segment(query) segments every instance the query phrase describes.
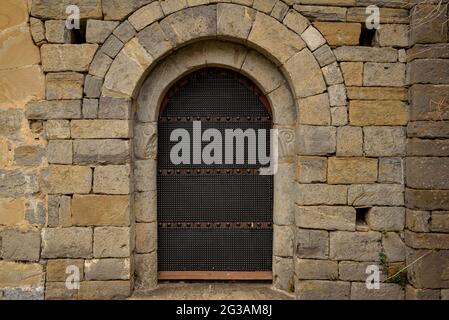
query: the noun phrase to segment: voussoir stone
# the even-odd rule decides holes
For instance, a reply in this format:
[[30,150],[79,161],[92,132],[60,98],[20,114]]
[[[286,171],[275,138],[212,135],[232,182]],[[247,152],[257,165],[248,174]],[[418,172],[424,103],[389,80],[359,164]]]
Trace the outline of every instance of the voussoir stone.
[[128,16],[131,13],[135,11],[139,8],[153,1],[154,0],[129,0],[125,1],[121,0],[102,0],[102,7],[105,20],[122,20]]
[[0,287],[4,288],[9,287],[15,288],[24,287],[29,287],[34,288],[39,287],[43,285],[44,274],[42,265],[35,263],[23,263],[10,261],[0,260]]
[[298,127],[296,137],[298,145],[298,150],[299,154],[304,155],[322,155],[331,154],[335,152],[336,148],[336,128],[331,126],[318,126],[300,125]]
[[256,14],[255,10],[247,7],[233,4],[221,3],[217,3],[217,35],[227,37],[234,37],[240,39],[247,39],[253,24]]
[[42,231],[42,257],[47,258],[88,258],[92,256],[92,228],[71,227],[67,228],[44,228]]
[[119,22],[117,21],[106,21],[89,19],[87,22],[86,31],[86,42],[91,43],[103,43],[116,27],[118,26]]
[[138,10],[131,15],[128,19],[130,24],[138,31],[142,30],[142,29],[156,21],[164,17],[164,14],[160,5],[159,1],[155,1]]
[[81,73],[67,72],[65,73],[48,73],[46,77],[46,96],[48,100],[77,99],[81,99],[83,91],[82,89],[84,80],[84,76]]
[[71,71],[84,72],[88,71],[91,62],[98,47],[97,44],[46,44],[41,47],[41,53],[43,70],[46,72]]

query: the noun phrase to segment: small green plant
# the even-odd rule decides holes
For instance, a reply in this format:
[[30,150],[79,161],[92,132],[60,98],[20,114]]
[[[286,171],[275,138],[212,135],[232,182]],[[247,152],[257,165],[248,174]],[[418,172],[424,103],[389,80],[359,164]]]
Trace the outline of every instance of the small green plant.
[[379,255],[379,262],[381,267],[387,278],[384,283],[394,283],[400,285],[402,288],[406,288],[405,287],[408,282],[407,275],[407,271],[404,269],[390,277],[389,270],[389,264],[388,257],[384,252],[380,252]]

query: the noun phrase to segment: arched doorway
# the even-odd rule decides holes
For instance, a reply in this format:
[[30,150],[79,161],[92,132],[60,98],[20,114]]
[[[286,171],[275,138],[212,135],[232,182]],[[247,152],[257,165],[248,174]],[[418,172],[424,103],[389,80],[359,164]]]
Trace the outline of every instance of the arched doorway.
[[224,68],[203,68],[183,77],[170,88],[161,105],[158,126],[158,174],[157,178],[158,226],[158,271],[160,280],[190,279],[221,280],[231,279],[252,280],[268,280],[272,279],[273,207],[273,175],[259,175],[259,168],[270,165],[263,158],[270,155],[270,130],[272,126],[272,114],[268,101],[256,85],[239,73]]

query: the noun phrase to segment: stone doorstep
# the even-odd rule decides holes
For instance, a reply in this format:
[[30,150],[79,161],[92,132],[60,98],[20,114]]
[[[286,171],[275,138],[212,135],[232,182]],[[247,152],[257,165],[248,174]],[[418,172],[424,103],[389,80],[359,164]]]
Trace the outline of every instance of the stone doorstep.
[[155,289],[148,291],[135,291],[129,300],[294,300],[294,295],[275,289],[268,283],[220,283],[222,282],[194,283],[180,282],[178,283],[160,283]]

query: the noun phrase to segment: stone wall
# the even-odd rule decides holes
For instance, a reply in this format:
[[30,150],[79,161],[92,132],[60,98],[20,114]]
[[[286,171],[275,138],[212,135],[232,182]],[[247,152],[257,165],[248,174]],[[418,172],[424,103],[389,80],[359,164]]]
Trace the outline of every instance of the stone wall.
[[[414,5],[419,1],[386,0],[246,0],[220,1],[198,0],[75,0],[8,0],[0,10],[0,74],[0,168],[0,298],[127,298],[134,290],[153,289],[157,283],[156,252],[157,248],[155,167],[157,114],[160,94],[180,75],[199,66],[220,65],[237,69],[257,82],[274,107],[274,122],[281,131],[282,169],[275,178],[274,287],[294,293],[297,299],[404,299],[447,298],[449,249],[448,218],[447,133],[448,56],[447,5]],[[372,263],[381,266],[383,279],[398,274],[381,285],[381,290],[366,290],[366,267]],[[80,31],[65,30],[65,7],[69,4],[79,4],[82,22]],[[371,4],[379,5],[381,28],[373,33],[365,29],[365,7]],[[66,266],[78,266],[81,278],[80,290],[66,290]],[[419,17],[433,17],[431,8],[437,8],[436,18],[423,24]],[[409,282],[401,271],[406,262],[415,264],[407,269]],[[431,249],[440,249],[417,261]]]

